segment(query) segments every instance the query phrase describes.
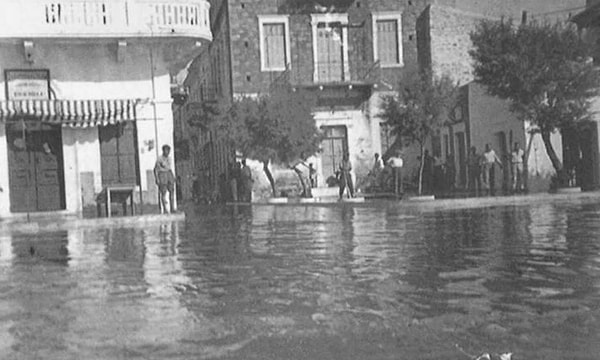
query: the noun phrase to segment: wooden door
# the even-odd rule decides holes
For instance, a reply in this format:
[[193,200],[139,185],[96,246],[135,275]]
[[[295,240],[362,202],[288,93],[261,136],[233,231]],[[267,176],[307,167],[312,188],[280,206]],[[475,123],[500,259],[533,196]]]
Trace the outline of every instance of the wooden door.
[[462,132],[458,132],[454,134],[458,152],[458,177],[460,187],[466,187],[467,181],[467,163],[466,165],[467,156],[465,138],[465,134]]
[[347,141],[347,132],[345,126],[337,126],[333,127],[323,127],[325,138],[322,143],[321,150],[322,148],[321,157],[321,168],[322,176],[321,178],[325,180],[331,176],[335,176],[335,172],[338,170],[344,154],[348,150]]
[[7,132],[11,212],[48,211],[60,210],[65,208],[63,171],[62,164],[62,142],[60,128],[51,127],[33,123],[17,123],[7,125]]

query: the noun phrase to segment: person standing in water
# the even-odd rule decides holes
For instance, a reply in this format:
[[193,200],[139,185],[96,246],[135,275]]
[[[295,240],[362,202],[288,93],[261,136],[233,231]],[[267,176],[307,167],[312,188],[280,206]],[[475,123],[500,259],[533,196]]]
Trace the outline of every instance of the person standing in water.
[[339,183],[339,199],[341,200],[344,194],[346,187],[348,188],[348,195],[350,198],[354,197],[354,189],[351,174],[352,169],[352,165],[349,159],[349,154],[345,153],[343,157],[342,161],[339,166],[339,172],[340,176]]
[[[171,149],[169,145],[164,145],[162,148],[163,153],[157,159],[154,170],[155,181],[159,190],[159,209],[161,213],[170,213],[175,212],[174,191],[175,178],[172,170],[172,166],[170,156],[170,151]],[[168,199],[167,196],[167,191],[168,193]]]

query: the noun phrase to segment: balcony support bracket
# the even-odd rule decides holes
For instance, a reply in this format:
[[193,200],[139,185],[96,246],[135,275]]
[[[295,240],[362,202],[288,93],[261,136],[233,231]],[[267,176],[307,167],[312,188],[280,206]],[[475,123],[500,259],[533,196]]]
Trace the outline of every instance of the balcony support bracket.
[[25,41],[23,42],[24,58],[25,62],[32,64],[35,62],[36,54],[34,45],[33,41]]
[[118,40],[117,44],[116,59],[118,63],[123,63],[124,60],[126,55],[127,45],[127,41],[123,40]]

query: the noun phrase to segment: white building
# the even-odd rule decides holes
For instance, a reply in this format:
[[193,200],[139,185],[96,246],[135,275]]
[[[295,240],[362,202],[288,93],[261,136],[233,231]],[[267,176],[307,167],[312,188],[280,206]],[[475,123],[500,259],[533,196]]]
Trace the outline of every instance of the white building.
[[68,214],[81,214],[85,207],[96,207],[96,199],[106,186],[132,186],[135,202],[157,203],[157,195],[152,170],[161,146],[168,143],[173,149],[173,128],[170,87],[171,76],[181,69],[198,54],[202,44],[211,41],[209,18],[210,3],[206,0],[85,0],[25,1],[3,0],[0,4],[0,82],[4,90],[0,94],[0,219],[17,216],[21,213],[50,211]]

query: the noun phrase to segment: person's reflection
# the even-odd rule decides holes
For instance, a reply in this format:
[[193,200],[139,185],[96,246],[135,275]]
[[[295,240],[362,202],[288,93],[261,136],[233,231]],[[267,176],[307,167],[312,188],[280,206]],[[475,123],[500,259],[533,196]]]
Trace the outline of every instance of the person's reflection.
[[178,246],[180,242],[180,237],[179,222],[173,222],[169,223],[160,225],[159,236],[160,242],[163,246],[163,249],[166,251],[165,256],[171,256],[176,254]]
[[12,246],[15,261],[26,261],[33,264],[51,263],[64,266],[68,265],[69,258],[68,243],[68,236],[66,231],[64,232],[52,233],[35,236],[19,235],[13,235]]
[[138,229],[130,228],[109,228],[111,229],[106,229],[104,234],[107,258],[108,263],[119,263],[124,262],[128,263],[132,266],[143,268],[145,253],[145,246],[141,237]]

